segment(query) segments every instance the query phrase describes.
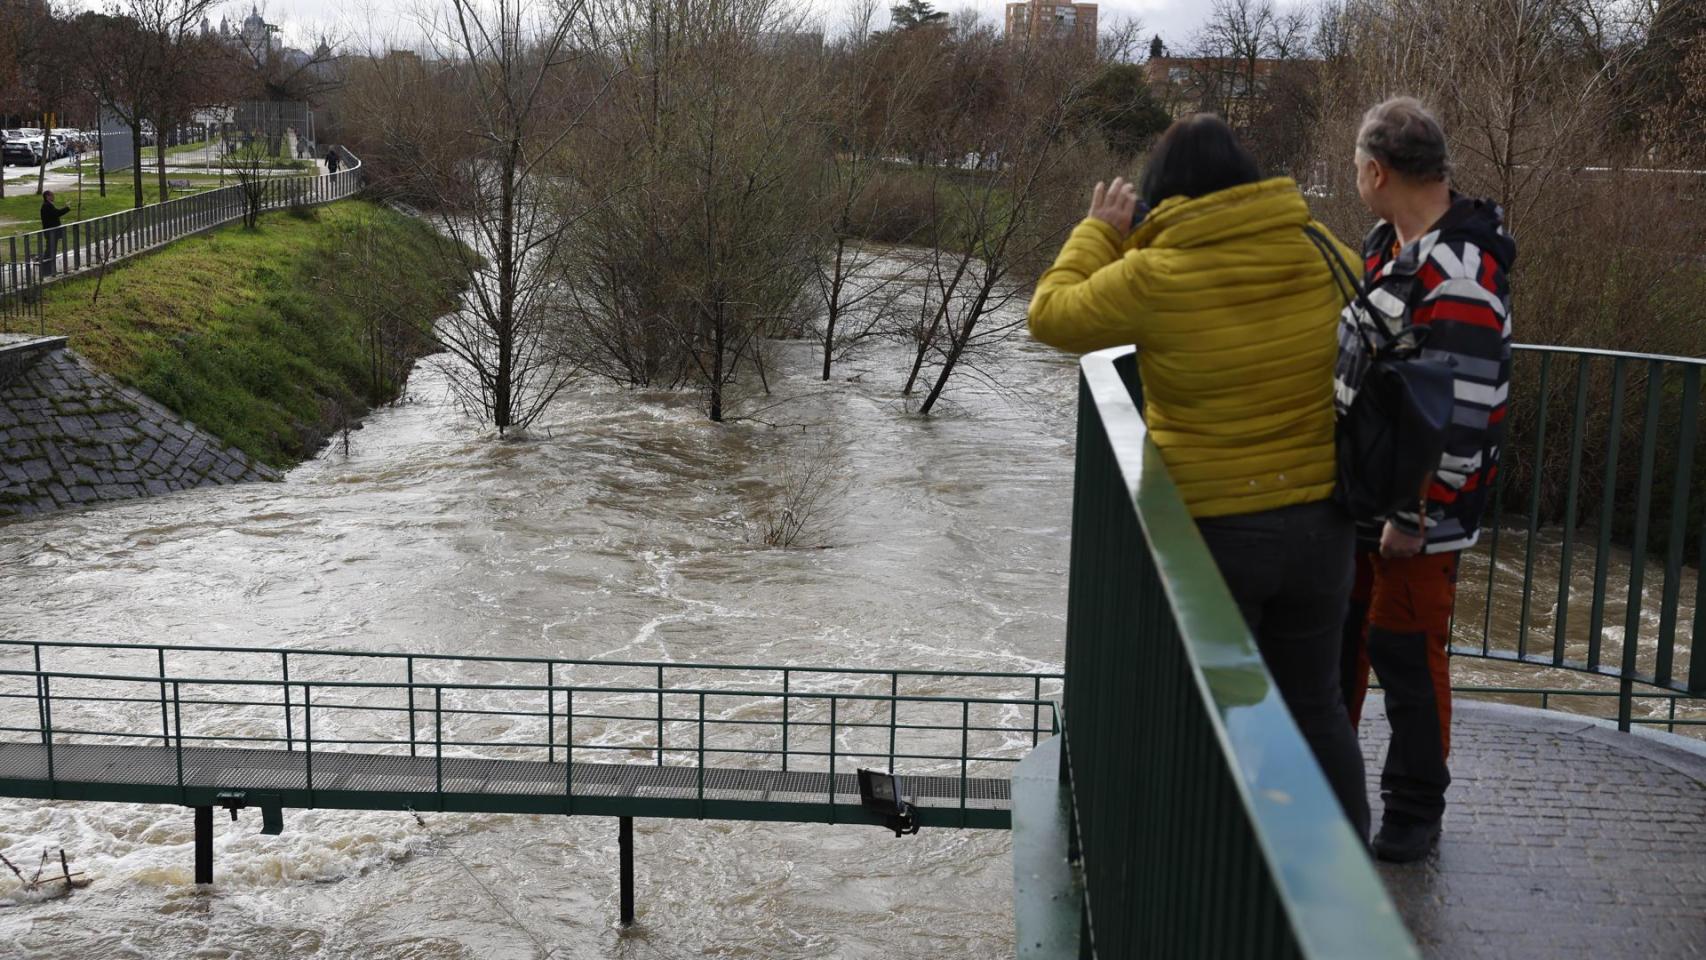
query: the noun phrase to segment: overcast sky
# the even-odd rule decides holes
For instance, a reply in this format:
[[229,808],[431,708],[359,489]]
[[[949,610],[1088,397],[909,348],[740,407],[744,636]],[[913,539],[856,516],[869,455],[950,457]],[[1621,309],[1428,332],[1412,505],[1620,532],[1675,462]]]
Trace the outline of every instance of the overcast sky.
[[[282,25],[288,42],[299,45],[319,25],[339,24],[336,35],[356,40],[356,47],[365,47],[370,32],[408,34],[413,12],[423,0],[266,0],[260,4],[269,22]],[[1100,3],[1100,20],[1105,24],[1124,18],[1137,18],[1150,34],[1159,32],[1174,49],[1182,48],[1206,15],[1211,0],[1115,0]],[[936,8],[951,11],[971,6],[999,23],[1005,0],[937,0]],[[235,23],[248,14],[252,0],[233,0],[220,10]],[[844,6],[836,0],[814,0],[817,8],[825,11],[832,30]],[[378,25],[370,31],[369,23]]]

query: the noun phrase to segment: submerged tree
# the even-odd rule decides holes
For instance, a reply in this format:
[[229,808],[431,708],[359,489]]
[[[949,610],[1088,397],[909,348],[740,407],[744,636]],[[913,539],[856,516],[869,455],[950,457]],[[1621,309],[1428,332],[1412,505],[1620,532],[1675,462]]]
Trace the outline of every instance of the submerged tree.
[[599,10],[600,38],[612,47],[617,81],[591,121],[590,134],[569,164],[581,189],[615,178],[619,187],[576,228],[559,289],[568,334],[598,372],[623,383],[667,386],[690,385],[702,392],[710,420],[721,421],[730,413],[728,391],[743,368],[767,384],[763,342],[797,317],[809,290],[812,245],[816,242],[815,170],[827,147],[816,124],[819,54],[795,15],[773,0],[732,0],[722,3],[615,0]]
[[387,152],[389,185],[418,199],[444,235],[438,249],[449,273],[467,273],[473,281],[462,308],[441,322],[437,336],[458,361],[447,366],[452,387],[463,405],[502,433],[531,424],[579,372],[553,320],[551,289],[565,236],[575,222],[574,211],[554,202],[551,168],[598,90],[585,88],[575,67],[586,56],[576,38],[585,14],[584,0],[558,0],[538,6],[519,0],[449,0],[445,12],[429,21],[430,58],[393,58],[389,68],[363,73],[362,122],[379,125],[378,140],[407,146]]

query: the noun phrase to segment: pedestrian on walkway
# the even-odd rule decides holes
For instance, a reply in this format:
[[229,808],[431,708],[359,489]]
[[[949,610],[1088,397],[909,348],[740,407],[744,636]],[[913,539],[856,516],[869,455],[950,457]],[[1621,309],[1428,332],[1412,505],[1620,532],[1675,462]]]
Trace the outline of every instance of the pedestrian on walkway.
[[43,254],[41,264],[41,275],[46,278],[55,272],[55,261],[58,247],[63,239],[64,229],[61,225],[63,216],[71,212],[71,208],[57,206],[55,202],[55,192],[45,190],[40,214],[43,231]]
[[328,149],[325,159],[327,170],[329,175],[334,175],[338,172],[339,166],[339,158],[335,149]]
[[1440,464],[1425,490],[1418,491],[1417,507],[1359,527],[1358,577],[1345,630],[1343,680],[1353,723],[1359,721],[1371,666],[1382,683],[1391,736],[1380,784],[1385,810],[1372,847],[1379,858],[1405,863],[1423,858],[1438,840],[1449,776],[1451,701],[1448,650],[1460,551],[1474,545],[1499,462],[1511,365],[1510,293],[1507,279],[1517,251],[1496,203],[1466,197],[1453,190],[1447,141],[1439,122],[1412,97],[1384,101],[1367,112],[1356,142],[1357,188],[1367,208],[1381,219],[1364,243],[1367,297],[1345,310],[1340,335],[1343,351],[1335,393],[1342,414],[1355,394],[1360,339],[1353,324],[1360,324],[1377,347],[1411,325],[1425,330],[1424,356],[1453,366],[1455,403]]
[[1089,211],[1037,287],[1027,315],[1032,336],[1074,353],[1136,344],[1148,428],[1251,632],[1280,693],[1353,826],[1366,843],[1369,820],[1363,762],[1343,699],[1339,676],[1343,622],[1353,579],[1354,525],[1332,496],[1335,480],[1333,385],[1338,317],[1346,299],[1309,231],[1351,257],[1312,216],[1296,183],[1289,178],[1262,179],[1258,165],[1223,120],[1203,113],[1174,123],[1153,148],[1139,188],[1117,178],[1110,189],[1097,183]]

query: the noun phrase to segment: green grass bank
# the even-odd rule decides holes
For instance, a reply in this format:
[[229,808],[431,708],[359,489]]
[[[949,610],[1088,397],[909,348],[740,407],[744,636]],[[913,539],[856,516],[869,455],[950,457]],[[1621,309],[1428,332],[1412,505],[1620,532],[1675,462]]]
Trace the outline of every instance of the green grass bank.
[[234,224],[178,241],[160,251],[115,266],[102,278],[88,274],[50,287],[43,304],[48,332],[68,334],[73,348],[96,365],[270,466],[284,468],[310,456],[340,427],[399,394],[414,359],[432,350],[431,321],[453,306],[467,278],[445,275],[443,258],[433,251],[441,241],[427,224],[366,201],[345,201],[324,206],[267,214],[253,232]]

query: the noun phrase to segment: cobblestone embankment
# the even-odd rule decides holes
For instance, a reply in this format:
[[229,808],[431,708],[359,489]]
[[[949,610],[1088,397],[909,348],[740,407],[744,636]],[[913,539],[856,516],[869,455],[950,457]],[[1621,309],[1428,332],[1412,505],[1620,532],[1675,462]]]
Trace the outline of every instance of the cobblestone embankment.
[[279,478],[277,473],[138,392],[95,369],[67,348],[62,338],[48,342],[0,344],[10,361],[0,365],[0,519],[166,493],[206,485]]

